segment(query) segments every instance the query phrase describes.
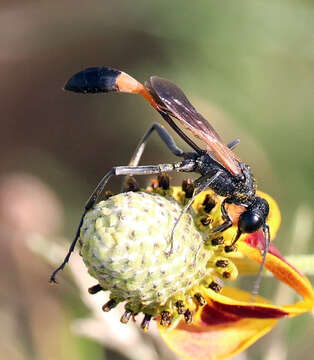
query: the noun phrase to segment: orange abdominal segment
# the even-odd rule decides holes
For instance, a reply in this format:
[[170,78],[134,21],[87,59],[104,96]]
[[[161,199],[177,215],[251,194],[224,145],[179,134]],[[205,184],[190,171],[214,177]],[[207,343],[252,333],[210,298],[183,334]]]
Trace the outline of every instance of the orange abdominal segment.
[[118,89],[119,92],[138,94],[145,98],[156,110],[159,107],[145,86],[129,75],[123,72],[121,72],[118,76],[116,80],[116,85]]
[[225,207],[230,218],[231,218],[233,225],[237,225],[240,215],[247,209],[243,206],[234,204],[226,204]]

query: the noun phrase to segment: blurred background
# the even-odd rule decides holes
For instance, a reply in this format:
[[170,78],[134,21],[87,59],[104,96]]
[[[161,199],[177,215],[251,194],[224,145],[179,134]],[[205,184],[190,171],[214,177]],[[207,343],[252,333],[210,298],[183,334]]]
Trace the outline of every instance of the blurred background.
[[[87,67],[106,65],[123,70],[143,81],[153,74],[168,78],[182,88],[195,106],[214,126],[226,142],[240,136],[241,142],[236,151],[244,162],[251,164],[260,189],[272,195],[278,202],[282,212],[282,224],[276,244],[283,254],[312,253],[314,150],[314,2],[307,0],[170,1],[122,1],[79,0],[57,1],[22,0],[15,2],[2,0],[0,4],[0,112],[1,116],[0,147],[0,352],[3,359],[162,359],[174,359],[173,355],[159,344],[153,329],[151,335],[142,334],[134,327],[130,331],[118,329],[118,318],[104,317],[97,312],[104,300],[100,297],[96,306],[86,298],[86,288],[95,283],[84,276],[80,259],[74,256],[71,269],[59,274],[59,286],[50,286],[47,281],[54,265],[59,262],[74,233],[84,204],[97,182],[113,165],[126,165],[139,139],[154,121],[163,121],[141,98],[131,95],[108,95],[86,96],[62,92],[62,86],[71,75]],[[296,319],[282,321],[275,331],[247,351],[241,358],[258,359],[311,359],[313,352],[313,320],[308,314]],[[143,160],[145,164],[168,162],[175,160],[157,136],[152,136]],[[113,179],[108,188],[118,192],[121,179]],[[178,185],[182,179],[173,174],[172,183]],[[140,178],[142,186],[150,180]],[[189,149],[176,137],[183,149]],[[84,323],[77,318],[91,319]],[[289,302],[281,298],[281,303]]]

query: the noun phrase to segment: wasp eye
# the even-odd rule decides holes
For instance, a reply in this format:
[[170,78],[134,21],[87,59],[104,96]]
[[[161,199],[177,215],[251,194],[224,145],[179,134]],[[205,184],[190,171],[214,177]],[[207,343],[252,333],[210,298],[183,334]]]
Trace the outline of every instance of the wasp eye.
[[252,233],[256,231],[261,228],[264,222],[264,218],[259,213],[251,211],[245,211],[240,215],[238,224],[239,230],[243,233]]

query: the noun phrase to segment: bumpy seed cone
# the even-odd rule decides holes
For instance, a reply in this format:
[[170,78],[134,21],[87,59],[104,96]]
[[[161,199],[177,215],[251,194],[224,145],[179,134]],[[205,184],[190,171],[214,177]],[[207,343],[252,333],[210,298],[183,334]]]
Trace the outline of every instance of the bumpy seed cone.
[[195,224],[193,210],[182,217],[175,230],[173,239],[174,243],[173,253],[169,255],[171,233],[174,225],[182,210],[182,206],[170,196],[165,197],[155,193],[135,192],[127,192],[111,197],[107,200],[101,202],[88,212],[84,220],[79,241],[81,254],[90,274],[98,280],[102,288],[111,292],[110,297],[117,302],[128,301],[127,308],[136,313],[141,311],[155,315],[174,295],[187,293],[193,286],[197,286],[200,282],[210,271],[206,266],[213,256],[213,251],[204,247],[205,233],[198,230]]

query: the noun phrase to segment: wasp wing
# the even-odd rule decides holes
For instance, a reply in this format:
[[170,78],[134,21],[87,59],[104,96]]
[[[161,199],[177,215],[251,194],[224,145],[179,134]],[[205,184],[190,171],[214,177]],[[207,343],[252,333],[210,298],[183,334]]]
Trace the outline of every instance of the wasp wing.
[[220,137],[214,129],[204,117],[194,108],[180,88],[167,79],[153,76],[145,85],[148,89],[155,100],[158,104],[159,109],[178,119],[181,124],[187,129],[191,131],[193,135],[201,140],[207,145],[207,149],[212,156],[224,167],[232,174],[236,176],[242,174],[242,171],[236,156],[222,141]]

